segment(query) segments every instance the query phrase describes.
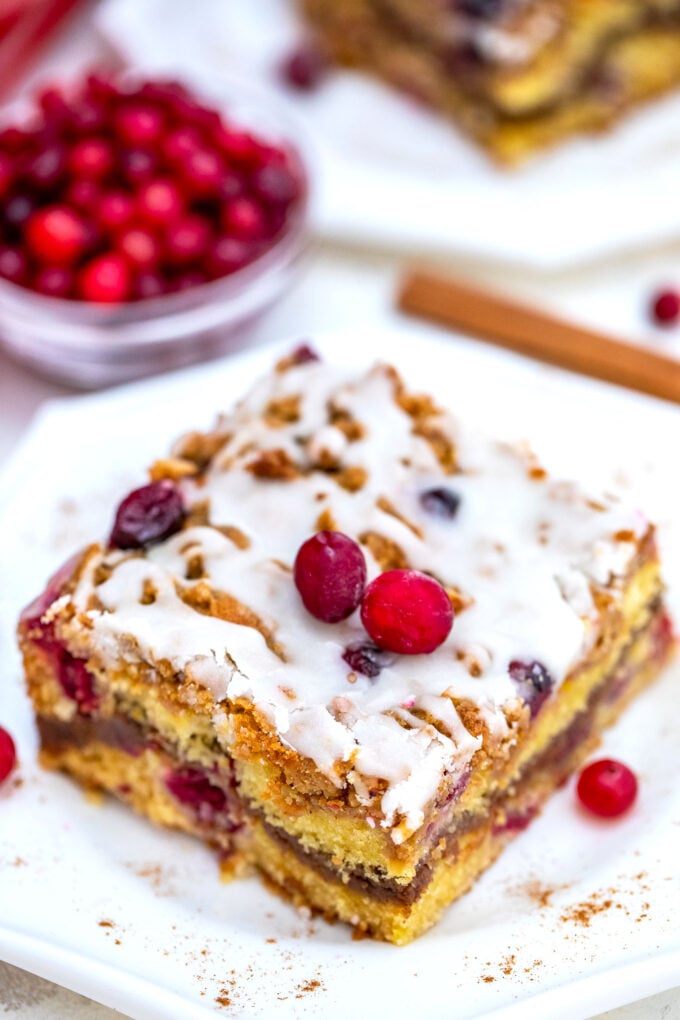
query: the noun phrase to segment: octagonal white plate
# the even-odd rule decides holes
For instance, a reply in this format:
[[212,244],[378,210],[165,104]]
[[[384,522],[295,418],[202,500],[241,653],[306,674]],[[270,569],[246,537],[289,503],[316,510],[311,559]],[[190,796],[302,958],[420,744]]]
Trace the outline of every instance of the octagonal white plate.
[[[251,1018],[409,1017],[574,1020],[675,985],[680,969],[677,851],[680,797],[676,776],[679,729],[676,666],[644,694],[605,741],[605,750],[628,761],[640,777],[641,793],[633,813],[613,824],[588,819],[577,809],[571,785],[555,795],[545,812],[431,933],[406,949],[352,939],[345,928],[302,917],[253,880],[221,885],[214,856],[188,837],[159,831],[111,802],[95,806],[64,778],[42,773],[35,765],[36,740],[12,633],[20,607],[39,589],[48,573],[75,548],[108,527],[114,502],[143,477],[143,469],[183,428],[206,426],[217,409],[229,405],[282,348],[280,344],[197,369],[100,395],[55,402],[40,416],[0,481],[0,719],[17,737],[22,767],[0,792],[0,956],[143,1020],[206,1020],[217,1015]],[[400,364],[412,385],[427,386],[464,415],[506,436],[535,435],[546,458],[561,469],[608,485],[614,473],[631,497],[651,507],[660,520],[672,598],[680,592],[680,546],[676,533],[676,488],[667,457],[678,449],[678,410],[424,330],[381,333],[328,336],[318,343],[325,355],[359,366],[379,356]]]
[[319,192],[315,225],[326,237],[412,251],[453,253],[552,270],[680,237],[680,205],[668,199],[675,193],[680,159],[680,97],[677,93],[635,112],[609,133],[575,139],[515,171],[500,171],[445,121],[366,76],[339,70],[313,96],[281,90],[276,68],[300,35],[290,0],[200,0],[200,14],[183,0],[104,0],[97,13],[98,24],[115,47],[134,64],[177,72],[184,68],[234,73],[284,93],[317,142],[319,158]]

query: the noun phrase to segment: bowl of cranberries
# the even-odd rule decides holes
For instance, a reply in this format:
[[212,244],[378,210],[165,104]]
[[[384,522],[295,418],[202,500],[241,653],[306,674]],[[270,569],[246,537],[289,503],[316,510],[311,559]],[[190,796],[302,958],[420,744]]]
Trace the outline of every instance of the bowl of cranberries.
[[0,124],[0,342],[18,359],[59,380],[85,387],[97,387],[206,359],[243,342],[245,325],[285,290],[307,242],[309,185],[300,130],[271,99],[229,79],[161,80],[125,73],[115,76],[92,74],[77,82],[43,89],[31,103],[7,110]]

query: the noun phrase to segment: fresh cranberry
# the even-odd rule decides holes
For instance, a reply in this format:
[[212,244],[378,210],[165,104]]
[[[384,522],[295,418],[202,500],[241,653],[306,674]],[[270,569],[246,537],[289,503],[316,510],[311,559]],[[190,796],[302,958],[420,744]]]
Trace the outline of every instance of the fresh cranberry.
[[392,664],[393,658],[385,650],[370,642],[365,641],[352,644],[344,650],[342,658],[350,667],[353,671],[372,679],[376,678],[384,668]]
[[266,221],[262,208],[255,200],[245,197],[236,199],[227,206],[223,218],[223,227],[226,232],[241,240],[254,241],[262,239],[267,230]]
[[246,182],[242,175],[232,171],[224,173],[220,182],[218,193],[218,198],[223,202],[228,202],[238,197],[243,196],[246,190]]
[[230,128],[222,124],[220,128],[214,133],[213,140],[223,154],[227,157],[227,161],[238,166],[249,167],[257,160],[259,153],[256,141],[249,133]]
[[74,275],[70,269],[58,266],[47,266],[37,272],[34,277],[33,286],[36,291],[50,297],[61,298],[68,298],[72,296],[74,287]]
[[131,101],[117,109],[114,120],[114,127],[119,138],[128,146],[138,148],[153,147],[160,137],[164,127],[164,118],[162,112],[156,107],[146,103]]
[[55,205],[38,210],[32,214],[26,225],[26,240],[31,251],[39,259],[47,263],[58,265],[68,265],[74,262],[82,255],[87,243],[87,236],[84,223],[77,213],[65,206]]
[[136,189],[151,179],[156,171],[156,161],[151,153],[140,149],[125,151],[120,158],[121,171],[125,180],[132,188]]
[[93,137],[94,138],[85,138],[75,144],[70,153],[68,162],[70,171],[79,178],[86,178],[100,180],[109,174],[113,166],[114,156],[111,144],[106,139]]
[[210,241],[210,225],[204,217],[196,215],[187,215],[173,224],[169,225],[165,235],[165,250],[168,260],[174,264],[181,264],[198,260],[206,254]]
[[137,275],[133,284],[132,295],[137,299],[148,299],[158,297],[166,293],[168,288],[165,278],[159,272],[145,271]]
[[306,43],[301,45],[285,59],[281,66],[281,75],[285,83],[301,91],[313,91],[321,84],[328,71],[328,62],[322,51],[311,43]]
[[87,301],[114,304],[123,302],[128,298],[130,290],[130,272],[126,261],[121,255],[114,253],[105,253],[91,260],[81,271],[77,283],[77,289],[80,297]]
[[30,133],[15,126],[10,126],[0,131],[0,150],[12,154],[16,154],[25,150],[27,143],[30,139]]
[[65,201],[68,205],[73,206],[80,211],[89,213],[94,210],[95,205],[99,205],[101,197],[100,185],[94,180],[86,178],[79,178],[71,181],[64,194]]
[[101,197],[96,212],[98,224],[104,231],[111,232],[116,231],[128,225],[132,220],[135,209],[135,202],[131,195],[123,191],[116,190],[103,193]]
[[190,194],[198,198],[217,194],[224,172],[223,164],[216,154],[204,149],[199,149],[188,154],[180,166],[180,171],[183,183]]
[[181,494],[171,482],[165,480],[149,484],[132,491],[121,503],[117,509],[110,538],[110,545],[123,549],[139,548],[162,541],[181,529],[185,516],[185,511]]
[[77,137],[90,136],[103,130],[106,125],[106,110],[102,104],[91,100],[81,100],[70,108],[68,123],[69,134]]
[[254,190],[258,197],[268,204],[281,205],[288,205],[299,196],[299,183],[292,171],[284,164],[277,164],[271,163],[256,171],[253,177],[252,183]]
[[364,591],[366,580],[366,566],[362,551],[354,540],[340,532],[332,531],[320,531],[302,544],[296,556],[294,567],[294,580],[306,609],[315,617],[327,623],[335,623],[347,618],[359,605]]
[[24,227],[28,220],[36,209],[36,202],[29,194],[17,193],[7,200],[2,211],[5,222],[9,228],[15,232],[20,232]]
[[218,278],[233,273],[251,261],[254,256],[253,246],[247,242],[228,237],[219,237],[211,246],[206,256],[206,267],[210,276],[214,278]]
[[602,817],[616,817],[627,811],[636,799],[638,784],[634,773],[623,763],[610,759],[602,759],[588,765],[580,774],[577,785],[577,794],[582,804],[591,812]]
[[424,491],[420,495],[420,503],[423,509],[431,515],[445,519],[452,519],[457,515],[461,500],[460,495],[448,487],[436,487]]
[[545,666],[536,660],[526,662],[514,660],[509,663],[508,670],[509,674],[517,686],[519,695],[529,706],[531,718],[536,715],[550,694],[554,686],[554,680]]
[[205,274],[197,270],[192,270],[179,275],[174,282],[174,289],[179,292],[190,290],[207,282],[209,277]]
[[117,237],[116,246],[118,250],[133,267],[141,269],[147,269],[156,266],[159,260],[159,245],[154,235],[147,230],[137,227],[133,227],[124,231]]
[[21,249],[13,247],[2,247],[0,250],[0,276],[16,284],[22,285],[26,282],[28,271],[28,265],[26,257]]
[[14,181],[14,162],[4,153],[0,152],[0,199],[3,199],[8,193]]
[[111,80],[103,74],[93,72],[87,75],[85,83],[86,93],[89,97],[101,103],[106,107],[110,106],[119,96],[119,90]]
[[13,739],[7,730],[0,726],[0,783],[3,783],[9,776],[15,767],[17,758],[16,749]]
[[417,571],[400,569],[387,571],[379,575],[368,585],[362,602],[361,619],[370,637],[379,647],[401,654],[424,654],[432,652],[446,640],[453,623],[453,611],[449,597],[443,587],[432,578]]
[[149,181],[140,189],[137,205],[141,218],[153,225],[160,225],[176,221],[183,212],[184,205],[181,193],[174,182],[168,179],[160,178]]
[[25,168],[23,176],[27,183],[33,188],[40,191],[48,191],[57,187],[64,175],[66,164],[65,150],[60,146],[54,145],[44,149],[33,158]]
[[172,165],[181,164],[187,156],[199,150],[202,146],[201,136],[195,128],[184,127],[176,129],[168,134],[163,143],[162,149],[165,159]]
[[56,86],[47,86],[38,92],[37,97],[37,104],[43,112],[47,120],[51,120],[57,117],[61,122],[70,115],[71,111],[68,103],[61,89]]
[[652,300],[651,307],[651,312],[653,319],[657,325],[666,327],[674,325],[680,317],[680,293],[672,289],[666,289],[655,294]]

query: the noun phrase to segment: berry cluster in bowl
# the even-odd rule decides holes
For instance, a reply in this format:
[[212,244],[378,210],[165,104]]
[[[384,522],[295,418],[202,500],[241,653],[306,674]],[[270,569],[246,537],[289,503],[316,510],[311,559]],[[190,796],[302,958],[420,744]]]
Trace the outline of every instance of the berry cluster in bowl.
[[41,91],[32,121],[0,129],[0,278],[50,297],[109,304],[139,301],[189,289],[235,273],[275,246],[305,201],[306,183],[301,161],[293,147],[271,141],[235,123],[177,82],[148,80],[131,83],[91,74],[81,84]]

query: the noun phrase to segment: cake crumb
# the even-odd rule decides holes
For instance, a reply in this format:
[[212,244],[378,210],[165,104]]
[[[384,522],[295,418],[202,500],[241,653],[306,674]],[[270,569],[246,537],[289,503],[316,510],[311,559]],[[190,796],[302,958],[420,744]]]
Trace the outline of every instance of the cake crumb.
[[98,926],[105,928],[114,928],[115,924],[111,920],[103,919],[98,922]]
[[486,975],[482,975],[482,980],[486,983],[490,983],[495,982],[496,978],[491,975],[485,974]]

